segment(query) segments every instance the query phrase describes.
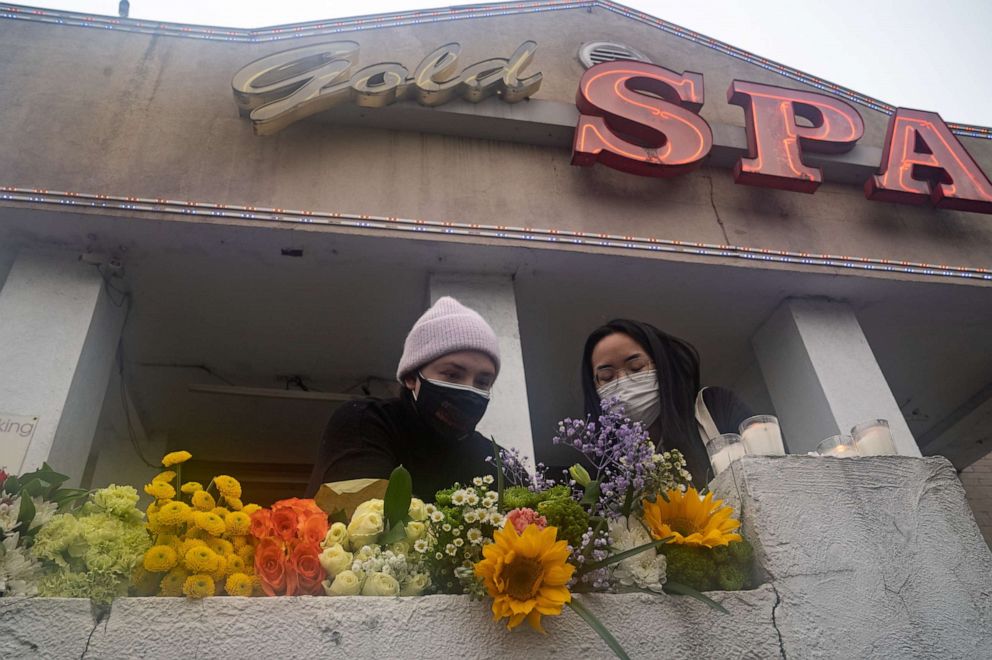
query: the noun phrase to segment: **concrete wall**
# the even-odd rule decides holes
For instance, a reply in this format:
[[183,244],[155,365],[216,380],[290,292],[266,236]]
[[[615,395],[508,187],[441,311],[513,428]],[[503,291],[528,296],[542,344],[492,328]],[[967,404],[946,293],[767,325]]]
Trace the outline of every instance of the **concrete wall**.
[[966,492],[968,501],[980,529],[987,543],[992,547],[992,453],[963,469],[959,475]]
[[[694,658],[984,658],[992,642],[992,555],[981,539],[952,467],[945,460],[886,457],[863,459],[745,457],[715,481],[714,490],[740,504],[747,536],[754,544],[769,581],[753,591],[710,593],[731,612],[724,616],[691,599],[639,594],[580,596],[618,638],[633,658],[683,657]],[[119,599],[106,617],[95,618],[86,600],[24,599],[6,601],[0,615],[0,657],[192,657],[255,656],[304,658],[318,656],[413,658],[606,658],[612,655],[600,639],[572,612],[545,619],[546,637],[524,629],[510,633],[492,622],[487,605],[461,596],[433,596],[421,598],[217,598],[193,603],[182,599]]]
[[[0,152],[17,155],[0,161],[0,184],[72,191],[385,215],[471,223],[522,225],[811,252],[986,267],[992,266],[992,228],[988,216],[868,202],[858,186],[826,184],[813,196],[734,185],[729,169],[707,169],[668,181],[637,177],[600,167],[571,167],[567,150],[482,140],[336,126],[325,121],[304,121],[268,138],[256,137],[234,108],[230,85],[233,74],[251,60],[288,47],[332,40],[331,36],[268,44],[229,43],[0,20],[0,82],[5,98],[0,111]],[[722,100],[732,77],[802,88],[786,78],[620,16],[600,10],[572,10],[367,30],[335,36],[361,42],[361,65],[390,59],[414,67],[427,52],[447,41],[462,42],[464,64],[511,52],[525,38],[540,42],[531,70],[544,72],[544,85],[535,98],[571,102],[583,70],[576,56],[581,43],[595,39],[616,39],[635,47],[670,69],[704,72],[708,99],[701,114],[714,122],[742,126],[744,112]],[[866,123],[865,147],[880,147],[887,117],[862,107]],[[992,171],[992,141],[962,139],[986,171]]]

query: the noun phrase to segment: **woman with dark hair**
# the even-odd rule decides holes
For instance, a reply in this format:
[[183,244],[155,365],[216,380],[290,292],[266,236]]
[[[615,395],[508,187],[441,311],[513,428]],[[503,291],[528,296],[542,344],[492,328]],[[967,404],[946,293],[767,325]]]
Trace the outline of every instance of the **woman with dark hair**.
[[668,334],[647,323],[617,318],[593,331],[586,341],[582,358],[582,381],[586,414],[596,418],[600,413],[601,400],[617,397],[625,405],[625,415],[645,426],[659,451],[680,450],[697,486],[705,485],[710,466],[704,443],[707,439],[723,433],[736,433],[741,422],[754,413],[732,391],[718,387],[700,388],[699,353],[688,342]]

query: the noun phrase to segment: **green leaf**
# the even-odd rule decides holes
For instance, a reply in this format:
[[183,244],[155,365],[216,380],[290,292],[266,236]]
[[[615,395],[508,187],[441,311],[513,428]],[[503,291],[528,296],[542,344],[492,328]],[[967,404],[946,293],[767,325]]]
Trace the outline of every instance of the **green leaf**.
[[573,596],[568,605],[574,611],[597,633],[620,660],[629,660],[629,657],[619,642],[588,608]]
[[43,494],[46,489],[46,487],[42,480],[35,476],[26,480],[22,480],[21,487],[21,491],[22,497],[27,496],[35,497]]
[[686,585],[677,582],[667,581],[664,586],[665,592],[688,596],[692,597],[706,604],[712,608],[725,614],[730,613],[721,605],[700,592]]
[[624,560],[637,555],[649,549],[656,549],[672,540],[674,536],[670,536],[663,539],[647,543],[611,556],[599,561],[588,564],[583,564],[577,572],[578,575],[583,575],[587,573]]
[[628,487],[625,497],[624,503],[622,509],[622,513],[624,517],[628,517],[630,514],[633,506],[633,502],[634,490],[633,485]]
[[90,492],[85,489],[59,489],[50,495],[48,499],[56,503],[60,509],[71,502],[85,497]]
[[409,517],[409,509],[412,497],[412,476],[401,464],[391,473],[384,499],[384,517],[392,526],[406,521]]
[[34,518],[36,513],[36,509],[32,499],[25,494],[21,496],[19,513],[18,518],[18,522],[21,523],[20,532],[26,533],[31,522]]
[[406,533],[404,524],[400,522],[392,526],[386,531],[382,533],[378,536],[377,541],[380,545],[386,545],[405,540],[406,538]]
[[4,491],[9,494],[15,494],[19,492],[19,479],[16,475],[11,475],[7,477],[4,483]]
[[583,496],[580,502],[580,504],[592,506],[598,502],[601,493],[600,488],[600,480],[595,480],[585,487]]
[[496,443],[494,437],[490,437],[497,470],[497,491],[498,495],[497,508],[498,511],[503,511],[503,498],[505,487],[505,478],[503,470],[503,463],[500,448]]
[[346,524],[349,522],[347,515],[343,509],[340,509],[329,515],[329,523],[332,524],[339,522]]

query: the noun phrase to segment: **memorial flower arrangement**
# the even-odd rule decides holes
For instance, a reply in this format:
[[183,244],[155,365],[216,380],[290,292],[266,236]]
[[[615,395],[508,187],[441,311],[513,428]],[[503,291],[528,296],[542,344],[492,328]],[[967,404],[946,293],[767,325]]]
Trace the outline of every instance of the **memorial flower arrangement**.
[[[485,478],[477,479],[471,488],[456,487],[437,493],[438,516],[431,516],[428,537],[434,539],[459,528],[457,514],[476,513],[463,502],[471,495],[477,496],[492,532],[479,540],[477,552],[451,556],[465,563],[452,571],[466,593],[488,595],[495,620],[505,620],[510,630],[525,622],[543,633],[542,617],[559,615],[567,605],[588,623],[619,657],[627,657],[621,645],[575,595],[595,591],[688,594],[724,612],[722,607],[701,593],[703,587],[742,588],[750,572],[750,549],[735,531],[740,525],[730,508],[692,488],[683,457],[676,451],[657,453],[645,428],[625,417],[621,406],[615,401],[605,401],[598,419],[563,420],[553,441],[573,448],[582,455],[585,466],[577,462],[557,484],[546,476],[541,465],[532,477],[514,452],[497,449],[493,458],[497,469],[496,491],[489,491]],[[436,552],[428,558],[436,570],[445,553]]]
[[38,595],[55,597],[88,597],[100,605],[108,605],[113,598],[128,595],[132,574],[150,545],[143,514],[136,506],[139,498],[137,491],[131,486],[111,485],[90,493],[81,507],[54,515],[40,527],[31,546],[31,555],[42,563],[43,575],[38,582]]
[[31,553],[30,549],[39,530],[59,511],[66,510],[86,494],[86,490],[61,488],[68,477],[55,472],[47,463],[35,471],[17,476],[0,469],[0,596],[30,596],[38,594],[38,582],[43,573],[41,561]]
[[182,465],[192,457],[188,451],[176,451],[163,456],[162,464],[166,469],[144,486],[144,491],[156,499],[147,509],[147,533],[152,541],[132,577],[136,593],[141,595],[180,596],[199,598],[217,595],[250,596],[256,589],[255,566],[255,539],[252,533],[252,514],[261,509],[257,504],[243,504],[241,484],[229,475],[216,475],[205,487],[197,482],[181,482]]
[[262,592],[268,596],[320,595],[324,593],[323,583],[327,574],[320,560],[321,546],[329,531],[328,516],[312,499],[291,498],[276,502],[269,508],[259,508],[250,515],[250,533],[256,543],[254,553],[254,571],[258,578]]

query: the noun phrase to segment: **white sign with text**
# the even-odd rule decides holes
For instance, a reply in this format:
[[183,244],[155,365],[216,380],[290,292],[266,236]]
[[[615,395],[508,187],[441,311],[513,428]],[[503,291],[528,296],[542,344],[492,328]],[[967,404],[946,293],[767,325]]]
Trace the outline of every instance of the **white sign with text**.
[[21,471],[22,465],[39,419],[37,416],[23,416],[0,413],[0,468],[11,474],[17,474]]

